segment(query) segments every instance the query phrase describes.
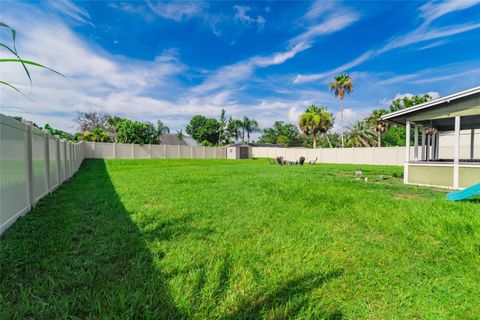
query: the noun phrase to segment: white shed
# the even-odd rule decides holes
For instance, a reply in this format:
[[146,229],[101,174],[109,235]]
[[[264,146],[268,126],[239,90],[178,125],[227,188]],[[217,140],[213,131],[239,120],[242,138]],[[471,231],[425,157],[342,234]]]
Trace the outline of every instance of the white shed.
[[238,143],[240,144],[234,144],[227,146],[227,159],[251,159],[252,157],[252,148],[250,145],[242,143]]

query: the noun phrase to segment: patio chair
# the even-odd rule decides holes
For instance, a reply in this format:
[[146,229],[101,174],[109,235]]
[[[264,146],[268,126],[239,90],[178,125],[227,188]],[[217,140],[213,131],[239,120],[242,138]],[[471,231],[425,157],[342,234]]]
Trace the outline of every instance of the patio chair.
[[283,157],[279,156],[281,157],[278,157],[276,158],[277,164],[281,165],[285,165],[286,163],[286,162]]
[[269,158],[267,158],[270,164],[273,165],[277,163]]
[[316,162],[318,159],[318,157],[316,157],[315,160],[311,160],[310,159],[309,164],[312,165],[316,164]]
[[301,156],[303,157],[300,157],[296,164],[303,165],[305,161],[305,157]]

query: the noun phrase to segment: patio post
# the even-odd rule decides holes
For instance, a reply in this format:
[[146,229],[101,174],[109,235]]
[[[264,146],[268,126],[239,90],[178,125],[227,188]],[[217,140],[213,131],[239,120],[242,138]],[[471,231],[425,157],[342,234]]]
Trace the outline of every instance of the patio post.
[[411,132],[411,124],[409,120],[407,120],[406,123],[406,155],[404,167],[404,183],[408,183],[409,164],[410,158],[410,142],[411,136],[410,138]]
[[440,137],[440,133],[438,130],[436,133],[437,138],[436,139],[435,157],[435,159],[439,159],[439,149]]
[[470,146],[470,159],[473,160],[474,158],[474,154],[475,138],[475,129],[471,129],[471,133]]
[[425,160],[426,158],[425,150],[426,138],[425,129],[426,128],[422,127],[422,131],[421,144],[422,144],[421,149],[421,160]]
[[415,124],[414,131],[414,161],[418,161],[418,126],[419,125]]
[[453,185],[454,189],[458,189],[459,185],[459,171],[460,141],[460,116],[456,116],[455,119],[454,150],[454,181]]
[[434,160],[436,159],[436,149],[437,139],[436,139],[437,137],[435,132],[433,132],[432,135],[432,145],[431,149],[432,149],[431,155],[431,159]]

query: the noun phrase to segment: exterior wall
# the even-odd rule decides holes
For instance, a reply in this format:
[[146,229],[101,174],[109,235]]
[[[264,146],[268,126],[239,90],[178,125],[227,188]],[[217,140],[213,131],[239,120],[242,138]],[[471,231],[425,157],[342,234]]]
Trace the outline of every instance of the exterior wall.
[[56,188],[64,181],[70,177],[78,170],[84,157],[83,143],[74,144],[59,139],[34,127],[30,124],[22,123],[9,117],[0,114],[0,235],[19,217],[25,214],[43,197]]
[[461,188],[465,188],[480,182],[480,166],[475,167],[473,166],[465,167],[460,165],[459,170],[459,187]]
[[427,185],[445,187],[449,188],[453,188],[454,182],[454,172],[453,165],[445,166],[437,166],[419,165],[409,164],[408,183],[411,184]]
[[128,144],[111,143],[89,142],[84,142],[85,148],[85,158],[119,159],[137,159],[160,158],[208,158],[225,159],[227,156],[226,147],[200,147],[173,145],[150,145]]

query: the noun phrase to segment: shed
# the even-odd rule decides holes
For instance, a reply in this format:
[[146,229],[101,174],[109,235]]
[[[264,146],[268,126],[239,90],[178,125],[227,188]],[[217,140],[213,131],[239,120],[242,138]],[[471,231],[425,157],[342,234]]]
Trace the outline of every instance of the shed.
[[[424,185],[444,187],[455,189],[461,189],[480,182],[480,160],[478,150],[475,150],[475,130],[480,128],[480,86],[460,92],[382,116],[382,120],[396,124],[406,126],[406,149],[404,169],[404,182],[408,184]],[[450,133],[454,135],[453,157],[439,153],[440,134]],[[467,142],[461,142],[461,131],[470,136]],[[412,131],[414,143],[411,151],[410,143]],[[464,146],[466,152],[460,152]],[[413,150],[413,157],[410,155]]]
[[234,144],[227,146],[227,159],[251,159],[252,157],[252,148],[250,145],[243,143],[237,143],[239,144]]

